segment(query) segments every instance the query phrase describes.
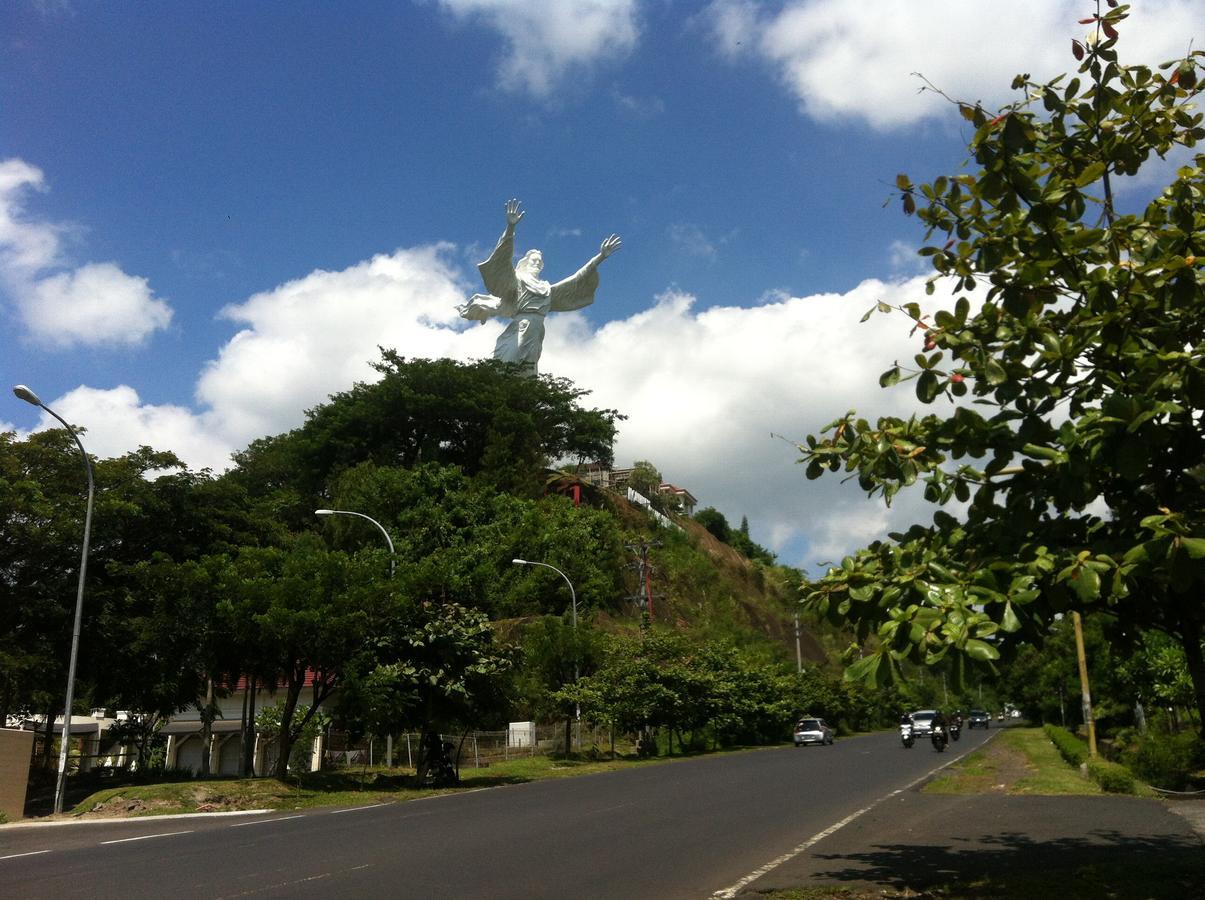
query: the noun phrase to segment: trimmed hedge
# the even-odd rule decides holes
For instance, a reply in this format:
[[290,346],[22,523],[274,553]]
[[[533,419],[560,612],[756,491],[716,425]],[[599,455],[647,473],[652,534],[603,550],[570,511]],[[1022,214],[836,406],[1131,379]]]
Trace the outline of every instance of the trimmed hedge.
[[1066,729],[1046,723],[1044,730],[1068,764],[1074,767],[1086,769],[1088,776],[1106,792],[1113,793],[1133,794],[1135,790],[1135,778],[1127,768],[1099,757],[1089,758],[1088,749],[1085,743]]
[[1068,764],[1079,769],[1088,758],[1088,751],[1086,745],[1078,738],[1066,729],[1050,724],[1045,724],[1044,729],[1047,735]]
[[1135,780],[1131,772],[1122,765],[1108,761],[1098,757],[1087,761],[1087,773],[1105,791],[1110,793],[1131,794],[1135,792]]

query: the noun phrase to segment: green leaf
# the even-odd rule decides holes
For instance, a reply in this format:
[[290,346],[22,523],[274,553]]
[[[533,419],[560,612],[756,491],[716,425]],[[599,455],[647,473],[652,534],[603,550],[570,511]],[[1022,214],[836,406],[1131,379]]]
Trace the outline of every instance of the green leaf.
[[1100,595],[1100,576],[1095,570],[1086,566],[1081,566],[1076,574],[1073,574],[1069,581],[1072,588],[1080,599],[1085,602],[1091,602],[1097,600]]
[[921,374],[917,382],[916,391],[916,395],[922,402],[931,403],[937,396],[940,390],[940,382],[938,376],[932,370],[927,370]]
[[1197,559],[1205,558],[1205,538],[1201,538],[1181,537],[1180,544],[1190,558]]
[[1093,162],[1084,168],[1076,179],[1075,183],[1077,187],[1084,187],[1095,182],[1101,178],[1104,174],[1106,167],[1104,162],[1098,160]]
[[964,648],[967,655],[977,661],[986,662],[986,661],[999,659],[1000,655],[999,651],[989,643],[975,639],[967,640]]
[[901,371],[899,366],[894,366],[881,375],[879,381],[881,387],[885,388],[896,384],[900,381]]
[[1011,603],[1006,603],[1003,615],[1000,624],[1001,630],[1009,633],[1013,633],[1019,630],[1021,626],[1019,619],[1014,611]]
[[849,682],[862,683],[872,687],[877,686],[880,667],[885,664],[890,666],[879,652],[860,659],[847,668],[844,674],[844,679]]

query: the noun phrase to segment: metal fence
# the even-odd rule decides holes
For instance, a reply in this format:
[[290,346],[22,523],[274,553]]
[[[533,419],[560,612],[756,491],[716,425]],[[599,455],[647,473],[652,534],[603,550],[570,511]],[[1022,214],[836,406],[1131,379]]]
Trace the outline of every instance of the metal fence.
[[[531,739],[525,733],[516,740],[516,733],[509,731],[472,731],[466,734],[440,734],[440,740],[451,743],[460,768],[481,768],[518,758],[565,753],[565,727],[563,723],[537,724]],[[327,736],[323,757],[323,768],[389,767],[414,769],[417,762],[421,738],[419,733],[407,732],[391,736],[375,736],[351,743],[345,734],[332,730]],[[612,748],[610,731],[583,723],[574,723],[571,729],[571,752],[595,755],[608,755]]]

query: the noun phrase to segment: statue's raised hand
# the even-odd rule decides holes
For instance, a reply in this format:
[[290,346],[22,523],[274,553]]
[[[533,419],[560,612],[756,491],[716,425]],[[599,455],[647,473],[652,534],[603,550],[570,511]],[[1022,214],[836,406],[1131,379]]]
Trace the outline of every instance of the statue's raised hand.
[[605,259],[621,247],[622,243],[618,235],[612,234],[601,243],[599,254],[601,258]]
[[509,227],[513,228],[524,216],[525,212],[520,210],[520,201],[516,199],[511,199],[506,204],[506,218]]

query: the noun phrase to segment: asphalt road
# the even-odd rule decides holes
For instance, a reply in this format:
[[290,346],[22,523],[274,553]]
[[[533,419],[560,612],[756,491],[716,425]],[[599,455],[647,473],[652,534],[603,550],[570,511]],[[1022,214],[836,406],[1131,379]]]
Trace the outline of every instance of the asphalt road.
[[370,807],[287,811],[251,816],[158,818],[48,826],[0,826],[0,894],[16,897],[120,897],[166,895],[178,898],[292,897],[493,897],[701,898],[730,896],[789,861],[813,842],[984,742],[993,732],[964,730],[962,740],[940,755],[926,742],[904,751],[893,732],[839,740],[834,746],[790,747],[687,760],[625,771],[511,786]]

